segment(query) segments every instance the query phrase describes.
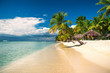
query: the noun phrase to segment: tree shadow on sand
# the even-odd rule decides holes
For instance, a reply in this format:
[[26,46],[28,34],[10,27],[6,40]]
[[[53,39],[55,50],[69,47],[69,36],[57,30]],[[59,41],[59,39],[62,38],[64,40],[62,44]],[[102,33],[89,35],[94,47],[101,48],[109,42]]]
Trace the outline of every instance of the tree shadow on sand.
[[[67,57],[72,66],[73,66],[75,73],[110,73],[110,70],[104,67],[99,65],[96,63],[90,61],[84,58],[83,54],[77,51],[72,48],[68,48],[71,47],[71,46],[68,47],[62,44],[59,45],[59,46],[65,53],[65,54]],[[78,46],[80,45],[75,45]],[[73,46],[72,45],[72,47],[73,47]]]
[[67,46],[64,48],[68,48],[77,47],[85,45],[87,43],[86,41],[83,45],[79,44],[71,46]]

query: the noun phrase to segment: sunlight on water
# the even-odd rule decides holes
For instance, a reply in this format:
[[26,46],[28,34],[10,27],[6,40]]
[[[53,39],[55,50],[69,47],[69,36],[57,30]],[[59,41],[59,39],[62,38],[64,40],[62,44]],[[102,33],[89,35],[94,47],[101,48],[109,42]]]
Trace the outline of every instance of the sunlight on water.
[[38,50],[40,50],[49,45],[53,44],[55,42],[0,42],[0,68],[4,66],[5,66],[13,61],[17,60],[23,57],[24,56],[28,55]]

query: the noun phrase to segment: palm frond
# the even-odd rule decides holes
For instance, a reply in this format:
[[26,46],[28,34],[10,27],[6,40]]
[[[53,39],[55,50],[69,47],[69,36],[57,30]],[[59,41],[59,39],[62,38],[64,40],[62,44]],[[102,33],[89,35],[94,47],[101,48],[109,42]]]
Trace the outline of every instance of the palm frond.
[[55,33],[57,30],[58,26],[56,25],[53,26],[49,29],[49,33],[53,33],[51,32]]
[[108,5],[107,10],[110,10],[110,5]]
[[108,6],[109,5],[107,5],[103,7],[96,13],[98,13],[105,10]]
[[64,21],[64,17],[67,16],[67,13],[62,12],[58,12],[58,13],[53,15],[51,20],[50,21],[49,27],[50,26],[52,27],[49,29],[49,33],[53,33],[52,32],[54,33],[58,30],[56,29],[60,30],[65,29],[69,26],[67,24],[71,25],[72,23],[72,21],[68,20]]
[[52,18],[55,18],[57,15],[58,14],[53,14]]
[[106,15],[109,16],[110,14],[110,10],[107,10],[107,11]]
[[110,0],[101,0],[97,3],[95,4],[97,5],[101,5],[99,4],[105,5],[109,5],[110,4]]
[[64,16],[67,16],[67,13],[64,13]]
[[57,20],[55,19],[51,19],[50,22],[49,26],[53,26],[51,25],[57,24]]
[[106,10],[103,15],[102,18],[103,20],[104,16],[109,12],[107,10]]
[[72,21],[70,20],[66,20],[62,22],[65,23],[69,23],[69,25],[72,25]]

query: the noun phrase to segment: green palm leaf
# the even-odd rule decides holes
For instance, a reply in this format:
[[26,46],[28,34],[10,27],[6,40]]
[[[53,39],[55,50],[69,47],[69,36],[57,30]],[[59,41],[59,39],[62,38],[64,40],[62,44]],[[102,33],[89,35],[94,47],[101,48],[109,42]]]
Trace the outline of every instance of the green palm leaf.
[[106,14],[108,16],[110,13],[110,0],[99,0],[99,3],[96,3],[96,5],[106,5],[104,7],[100,9],[97,13],[102,11],[106,10],[104,13],[103,17],[102,17],[103,19]]
[[108,6],[109,5],[107,5],[103,7],[96,13],[98,13],[105,10]]
[[65,23],[69,23],[70,26],[72,23],[72,21],[70,20],[66,20],[62,22]]
[[68,25],[67,24],[71,25],[72,23],[72,21],[68,20],[64,20],[65,16],[67,16],[67,13],[62,12],[58,12],[58,13],[53,15],[51,21],[50,19],[50,24],[48,25],[52,28],[49,29],[49,33],[53,33],[52,32],[54,33],[58,30],[62,30],[67,29]]
[[57,31],[57,27],[59,26],[55,25],[53,26],[49,29],[49,33],[53,33],[51,32],[55,33]]
[[99,0],[99,3],[96,3],[96,5],[102,4],[103,5],[109,4],[108,5],[110,4],[110,0]]

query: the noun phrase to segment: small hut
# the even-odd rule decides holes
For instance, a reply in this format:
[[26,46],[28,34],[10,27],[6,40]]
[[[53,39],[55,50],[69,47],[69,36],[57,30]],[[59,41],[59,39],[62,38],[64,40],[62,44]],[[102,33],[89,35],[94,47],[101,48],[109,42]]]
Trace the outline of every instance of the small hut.
[[81,45],[85,44],[81,41],[79,40],[84,36],[82,34],[78,34],[72,37],[72,39],[74,39],[78,41]]
[[79,40],[81,39],[88,34],[89,34],[93,33],[94,35],[101,36],[101,34],[93,30],[89,30],[91,31],[88,31],[83,34],[78,34],[72,37],[72,39],[74,39],[78,41],[81,45],[85,44],[81,41]]
[[93,30],[90,30],[90,33],[88,33],[88,36],[93,37],[95,38],[93,39],[97,39],[99,35],[100,37],[101,35],[101,34]]
[[73,39],[80,39],[84,36],[81,34],[75,34],[77,35],[73,36]]

